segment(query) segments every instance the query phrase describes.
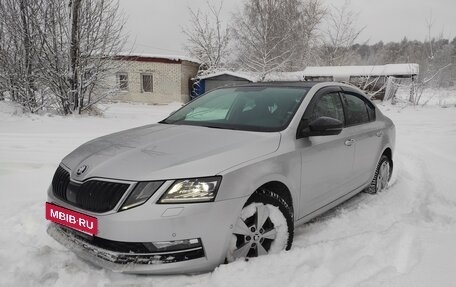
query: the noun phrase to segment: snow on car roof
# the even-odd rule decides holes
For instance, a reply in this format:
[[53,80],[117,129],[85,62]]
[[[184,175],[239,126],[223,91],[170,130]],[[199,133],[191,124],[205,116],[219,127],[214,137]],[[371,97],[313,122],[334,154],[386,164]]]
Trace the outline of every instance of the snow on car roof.
[[400,75],[417,75],[419,72],[419,64],[408,63],[410,64],[391,64],[383,65],[361,66],[311,66],[306,68],[303,72],[304,76],[371,76],[377,76]]

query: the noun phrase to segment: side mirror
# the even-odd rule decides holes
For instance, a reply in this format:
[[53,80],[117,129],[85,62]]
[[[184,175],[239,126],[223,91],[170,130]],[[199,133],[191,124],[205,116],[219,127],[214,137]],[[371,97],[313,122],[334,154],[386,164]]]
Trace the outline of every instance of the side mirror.
[[342,132],[343,127],[343,123],[339,120],[334,118],[328,117],[319,117],[311,122],[307,125],[302,126],[300,132],[299,137],[321,136],[336,135]]

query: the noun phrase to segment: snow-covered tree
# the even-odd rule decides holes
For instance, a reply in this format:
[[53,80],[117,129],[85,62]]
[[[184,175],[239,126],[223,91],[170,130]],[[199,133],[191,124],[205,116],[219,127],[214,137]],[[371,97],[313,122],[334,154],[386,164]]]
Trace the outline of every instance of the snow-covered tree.
[[355,54],[353,47],[360,34],[364,29],[366,27],[358,28],[356,23],[358,14],[350,9],[350,1],[346,1],[341,7],[333,6],[332,4],[325,19],[325,23],[326,27],[323,30],[323,46],[321,49],[321,64],[328,65],[343,65],[350,64]]
[[204,64],[203,70],[206,72],[212,72],[221,69],[225,66],[230,53],[229,48],[230,30],[228,24],[222,21],[221,14],[223,10],[223,1],[217,2],[211,2],[207,1],[206,4],[208,10],[207,12],[201,9],[195,10],[189,7],[190,19],[189,25],[183,28],[183,32],[187,39],[186,48],[191,56],[196,58]]
[[12,100],[18,102],[32,113],[43,107],[52,107],[64,114],[81,112],[113,91],[112,87],[106,87],[104,79],[110,75],[115,68],[113,58],[122,48],[125,38],[122,33],[124,22],[118,13],[118,0],[0,0],[0,90],[9,95]]
[[58,0],[47,0],[55,9],[49,9],[50,13],[46,13],[46,18],[53,23],[52,27],[44,27],[46,47],[46,53],[50,59],[43,61],[43,65],[48,65],[45,75],[46,80],[52,84],[53,91],[59,99],[60,107],[64,113],[74,112],[80,113],[101,99],[113,93],[112,87],[106,86],[106,80],[117,68],[115,62],[111,60],[122,50],[125,42],[125,37],[123,33],[124,21],[118,13],[118,0],[73,0],[69,2],[69,11],[61,8],[66,4]]
[[1,0],[0,4],[0,90],[2,93],[7,92],[12,99],[20,104],[30,112],[33,112],[40,108],[39,97],[42,92],[38,84],[40,67],[37,62],[36,56],[41,53],[40,37],[34,32],[34,27],[41,24],[39,20],[38,12],[43,2],[42,0],[33,1],[25,0]]
[[316,31],[324,13],[321,3],[317,0],[248,0],[240,13],[234,17],[233,37],[236,41],[238,56],[237,63],[240,68],[260,73],[263,79],[268,74],[275,71],[288,71],[298,69],[303,69],[309,57],[312,46],[316,36]]

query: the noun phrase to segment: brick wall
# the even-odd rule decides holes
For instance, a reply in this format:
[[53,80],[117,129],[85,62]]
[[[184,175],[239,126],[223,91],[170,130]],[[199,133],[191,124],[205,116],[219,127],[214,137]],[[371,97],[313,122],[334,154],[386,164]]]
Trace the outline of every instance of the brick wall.
[[[146,62],[137,61],[124,61],[118,71],[120,72],[128,74],[128,91],[121,91],[112,99],[117,99],[122,101],[139,102],[153,104],[160,104],[174,102],[181,102],[184,97],[181,94],[183,90],[182,85],[182,77],[181,68],[182,64],[178,62],[174,63]],[[141,87],[141,74],[151,74],[153,77],[153,92],[142,92]],[[113,77],[112,80],[117,81],[117,77]],[[116,81],[112,84],[116,86]]]

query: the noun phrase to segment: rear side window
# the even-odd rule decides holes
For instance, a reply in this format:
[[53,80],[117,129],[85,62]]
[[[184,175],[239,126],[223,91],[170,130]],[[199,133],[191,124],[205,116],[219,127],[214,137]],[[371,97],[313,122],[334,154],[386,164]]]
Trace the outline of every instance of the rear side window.
[[310,121],[312,121],[322,116],[334,118],[344,122],[344,118],[343,107],[338,93],[330,93],[324,95],[320,97],[318,101],[315,105],[311,114]]
[[348,94],[343,93],[343,98],[346,108],[346,126],[355,125],[366,123],[375,119],[375,112],[371,106],[364,100],[356,95]]

